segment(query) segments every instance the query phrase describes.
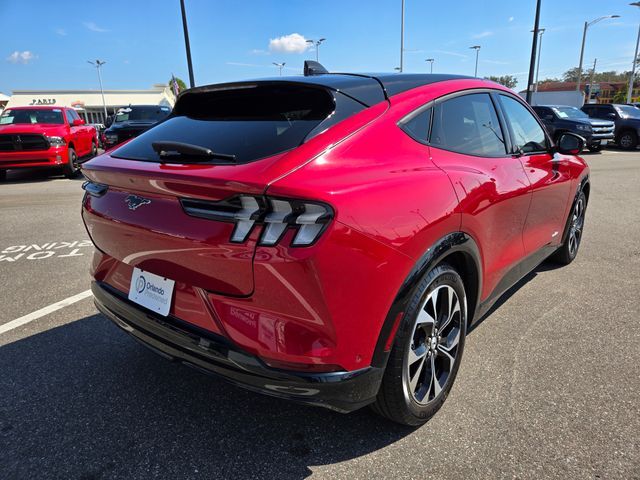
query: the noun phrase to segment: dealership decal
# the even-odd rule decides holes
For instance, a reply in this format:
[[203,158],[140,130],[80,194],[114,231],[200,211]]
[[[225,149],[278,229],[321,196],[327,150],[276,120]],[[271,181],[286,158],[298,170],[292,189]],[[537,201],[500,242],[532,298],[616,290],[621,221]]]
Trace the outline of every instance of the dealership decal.
[[33,261],[54,258],[69,258],[82,256],[92,251],[87,248],[92,248],[94,244],[89,240],[50,242],[40,244],[30,244],[9,246],[0,250],[0,265],[4,262],[11,263],[21,261]]

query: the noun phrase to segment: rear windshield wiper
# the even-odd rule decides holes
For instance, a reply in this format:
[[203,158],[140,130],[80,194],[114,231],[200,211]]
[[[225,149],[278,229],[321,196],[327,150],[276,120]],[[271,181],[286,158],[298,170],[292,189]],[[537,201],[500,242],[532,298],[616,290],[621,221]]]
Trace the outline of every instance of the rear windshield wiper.
[[230,154],[217,153],[206,147],[182,142],[168,141],[157,141],[152,143],[152,148],[159,156],[162,162],[170,163],[173,162],[184,162],[185,158],[191,161],[205,162],[211,160],[217,159],[231,162],[235,162],[237,156]]

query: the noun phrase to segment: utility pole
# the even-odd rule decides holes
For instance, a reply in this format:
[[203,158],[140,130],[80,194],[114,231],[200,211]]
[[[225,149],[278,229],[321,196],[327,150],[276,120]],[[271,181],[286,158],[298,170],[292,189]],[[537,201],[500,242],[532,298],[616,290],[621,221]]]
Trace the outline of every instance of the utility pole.
[[582,70],[584,51],[586,39],[587,31],[590,26],[595,24],[603,20],[608,19],[619,18],[619,15],[607,15],[605,16],[599,17],[594,20],[590,22],[585,21],[584,26],[582,40],[578,70],[577,74],[578,73],[576,85],[576,91],[579,91],[581,83],[582,78]]
[[274,65],[279,68],[279,76],[282,76],[282,71],[283,67],[287,64],[284,62],[280,63],[272,62],[273,64]]
[[535,17],[533,33],[533,38],[530,62],[529,72],[526,93],[526,99],[527,103],[531,104],[531,100],[532,94],[531,88],[534,82],[534,73],[536,61],[536,57],[538,42],[538,38],[539,24],[541,4],[541,0],[537,0]]
[[195,82],[194,78],[190,46],[188,30],[185,8],[184,0],[180,0],[182,17],[183,28],[185,43],[188,67],[190,85],[190,89],[191,88],[195,87]]
[[595,71],[597,62],[597,58],[595,59],[594,60],[593,67],[591,73],[589,87],[589,94],[587,98],[585,103],[590,103],[589,101],[593,93],[593,88]]
[[541,28],[540,30],[539,28],[539,41],[537,57],[537,62],[535,78],[535,85],[534,92],[538,93],[538,84],[539,74],[540,62],[542,46],[542,36],[545,32],[545,28]]
[[105,122],[108,115],[105,100],[103,86],[101,76],[101,67],[106,63],[105,61],[101,61],[97,59],[95,62],[90,61],[86,61],[96,67],[98,74],[100,89],[102,100],[105,118]]
[[475,66],[474,77],[477,77],[478,65],[479,49],[480,51],[481,47],[482,46],[477,45],[469,47],[470,49],[474,49],[476,52]]
[[[636,63],[638,55],[638,49],[640,41],[640,25],[639,27],[638,34],[636,44],[631,73],[629,81],[627,96],[627,103],[632,103],[632,94],[635,77]],[[634,2],[629,5],[639,7],[640,7],[640,2]]]
[[401,74],[403,70],[404,40],[404,35],[405,13],[405,0],[401,0],[401,28],[400,51],[400,62],[399,71]]
[[430,64],[430,73],[433,73],[433,64],[435,60],[434,58],[429,58],[424,61],[431,63]]

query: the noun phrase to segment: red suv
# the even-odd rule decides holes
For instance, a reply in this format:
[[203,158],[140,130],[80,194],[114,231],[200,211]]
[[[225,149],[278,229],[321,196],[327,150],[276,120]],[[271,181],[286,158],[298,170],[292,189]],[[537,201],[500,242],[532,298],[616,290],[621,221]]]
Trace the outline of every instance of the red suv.
[[67,178],[74,178],[79,172],[79,157],[96,156],[98,143],[96,129],[86,125],[74,109],[65,107],[15,107],[7,109],[0,116],[0,180],[5,179],[7,169],[42,167],[61,167]]
[[83,218],[96,249],[92,270],[96,307],[124,330],[159,354],[205,372],[218,374],[250,390],[346,412],[371,404],[380,413],[402,424],[419,425],[433,415],[445,400],[458,370],[468,328],[483,317],[501,294],[550,255],[559,262],[570,263],[578,251],[590,188],[587,165],[577,155],[584,146],[582,137],[565,133],[555,146],[532,110],[512,91],[486,80],[446,75],[398,74],[310,74],[306,76],[205,86],[182,92],[169,118],[132,141],[83,165],[86,177]]

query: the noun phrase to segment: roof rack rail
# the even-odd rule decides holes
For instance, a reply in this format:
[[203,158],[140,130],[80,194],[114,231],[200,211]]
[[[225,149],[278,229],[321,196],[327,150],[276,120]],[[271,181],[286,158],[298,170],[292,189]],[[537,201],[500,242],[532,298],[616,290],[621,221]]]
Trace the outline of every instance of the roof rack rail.
[[316,75],[325,74],[329,73],[325,67],[318,62],[310,60],[305,60],[304,65],[304,76],[311,76]]

